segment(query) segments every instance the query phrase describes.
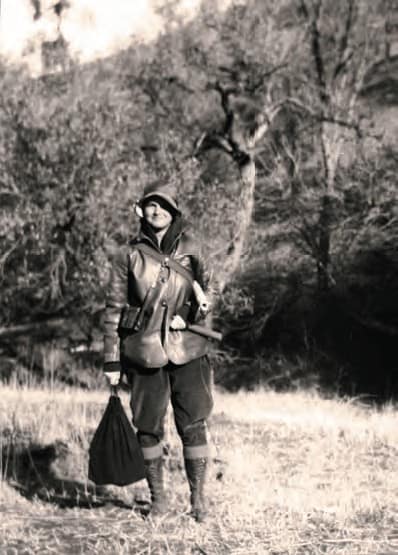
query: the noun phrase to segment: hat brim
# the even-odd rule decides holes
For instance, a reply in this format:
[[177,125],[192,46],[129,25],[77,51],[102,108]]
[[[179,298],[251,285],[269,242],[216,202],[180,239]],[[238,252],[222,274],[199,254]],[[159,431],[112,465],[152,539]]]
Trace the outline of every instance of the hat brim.
[[173,198],[170,196],[161,192],[157,192],[150,193],[146,195],[142,198],[141,203],[142,207],[150,198],[155,198],[157,197],[162,199],[166,201],[175,212],[181,213],[181,212]]

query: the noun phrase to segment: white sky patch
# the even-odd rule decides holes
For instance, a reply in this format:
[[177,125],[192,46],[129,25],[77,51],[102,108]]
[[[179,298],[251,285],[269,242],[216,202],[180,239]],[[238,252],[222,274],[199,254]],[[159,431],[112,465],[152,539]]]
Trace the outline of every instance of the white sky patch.
[[128,45],[135,39],[148,40],[155,38],[161,27],[161,19],[155,13],[146,0],[112,0],[108,1],[88,0],[79,0],[71,9],[67,10],[62,25],[63,34],[70,45],[72,55],[77,54],[81,60],[86,61],[100,56],[104,56]]
[[[155,38],[162,28],[162,18],[155,12],[155,0],[69,0],[70,7],[63,10],[60,28],[64,37],[68,42],[71,55],[83,62],[110,55],[136,41],[147,41]],[[54,14],[53,7],[57,0],[41,0],[41,18],[33,20],[34,10],[31,0],[0,0],[0,56],[11,62],[25,62],[33,73],[39,73],[41,67],[40,48],[41,42],[55,40],[58,35],[59,18]],[[200,0],[180,0],[179,13],[184,17],[190,18],[194,16],[200,4]],[[214,0],[224,9],[231,0]]]
[[22,54],[27,42],[28,38],[34,34],[35,30],[35,23],[33,19],[33,9],[28,1],[20,0],[1,0],[0,6],[0,53],[5,57],[12,60],[18,59]]

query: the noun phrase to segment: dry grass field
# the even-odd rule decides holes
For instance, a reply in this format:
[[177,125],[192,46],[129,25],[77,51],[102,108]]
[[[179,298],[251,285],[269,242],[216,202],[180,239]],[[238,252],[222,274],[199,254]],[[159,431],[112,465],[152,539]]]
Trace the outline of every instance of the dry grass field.
[[[7,555],[39,553],[76,554],[237,554],[302,555],[306,554],[385,555],[398,554],[398,409],[392,405],[377,409],[364,406],[359,400],[326,400],[309,393],[278,394],[264,391],[233,394],[217,393],[211,431],[214,447],[208,489],[211,515],[205,524],[197,524],[188,515],[188,489],[181,463],[181,449],[169,416],[165,453],[170,514],[155,521],[143,517],[140,510],[148,496],[145,481],[125,488],[109,487],[96,489],[87,480],[87,451],[90,439],[107,401],[107,391],[90,392],[68,389],[1,386],[0,413],[2,479],[0,489],[0,553]],[[123,393],[123,401],[128,407],[128,397]]]

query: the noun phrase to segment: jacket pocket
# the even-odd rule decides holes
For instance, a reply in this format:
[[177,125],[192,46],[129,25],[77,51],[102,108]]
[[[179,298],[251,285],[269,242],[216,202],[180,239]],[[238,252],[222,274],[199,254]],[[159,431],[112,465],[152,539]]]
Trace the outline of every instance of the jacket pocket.
[[121,331],[126,330],[133,330],[135,327],[138,320],[138,317],[141,311],[141,307],[135,306],[128,306],[130,305],[124,307],[120,321],[119,327]]

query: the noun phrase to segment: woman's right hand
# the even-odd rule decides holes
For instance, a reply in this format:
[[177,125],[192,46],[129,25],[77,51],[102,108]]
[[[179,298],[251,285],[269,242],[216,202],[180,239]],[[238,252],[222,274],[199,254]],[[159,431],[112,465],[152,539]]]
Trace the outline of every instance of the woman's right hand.
[[116,386],[119,384],[120,380],[120,372],[118,371],[105,372],[107,371],[103,372],[108,380],[110,386]]
[[119,361],[114,361],[112,362],[108,362],[104,364],[104,373],[108,381],[110,386],[116,386],[119,384],[121,375],[121,365]]

